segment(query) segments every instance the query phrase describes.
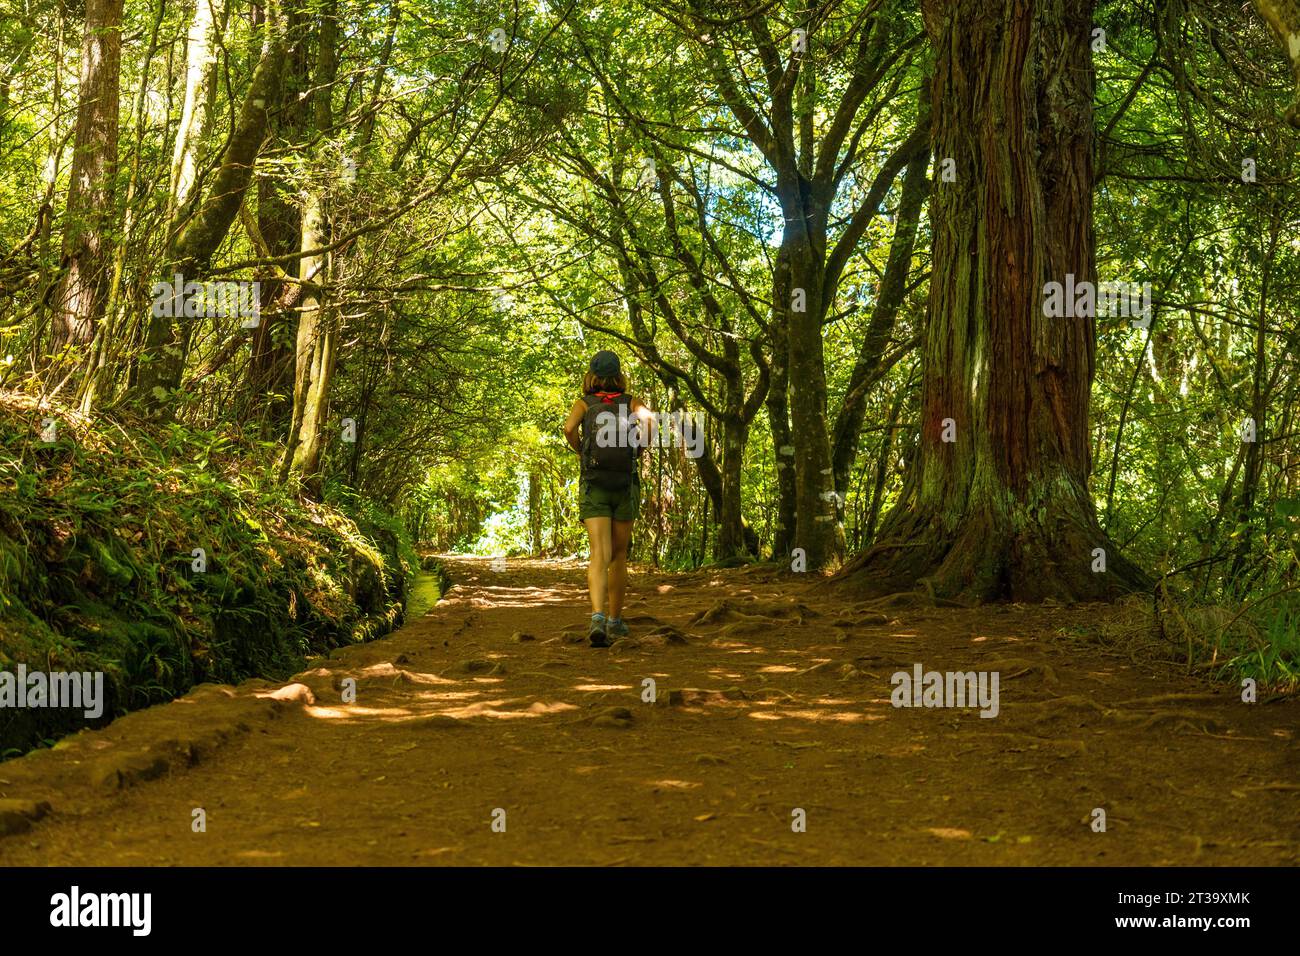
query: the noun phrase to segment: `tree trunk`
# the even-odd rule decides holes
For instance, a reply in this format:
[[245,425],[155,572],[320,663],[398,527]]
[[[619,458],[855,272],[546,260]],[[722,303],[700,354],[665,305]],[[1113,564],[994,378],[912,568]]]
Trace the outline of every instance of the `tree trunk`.
[[109,241],[105,231],[113,216],[113,188],[119,132],[119,76],[122,0],[87,0],[82,50],[78,110],[61,258],[66,270],[61,282],[52,326],[51,353],[55,353],[70,345],[85,345],[91,341],[104,310],[110,260]]
[[1254,0],[1254,5],[1271,27],[1291,65],[1295,89],[1294,97],[1285,114],[1286,121],[1294,127],[1300,128],[1300,38],[1300,9],[1293,0]]
[[543,545],[542,540],[543,521],[542,508],[541,477],[534,467],[528,474],[528,510],[530,555],[540,555]]
[[[234,128],[210,188],[196,215],[189,221],[168,251],[169,265],[162,271],[166,278],[179,271],[187,281],[199,279],[206,271],[211,257],[223,241],[240,208],[266,133],[269,107],[278,96],[284,57],[283,38],[275,23],[269,23],[268,38],[237,117]],[[172,317],[153,315],[148,321],[140,370],[132,392],[137,402],[150,411],[160,409],[181,380],[189,341],[190,323]]]
[[[289,474],[296,476],[305,492],[315,498],[322,497],[321,453],[325,422],[329,415],[329,399],[336,359],[337,309],[325,303],[325,289],[332,270],[332,252],[307,254],[329,244],[331,235],[323,186],[318,181],[304,200],[298,277],[303,291],[296,346],[293,422],[286,447]],[[315,131],[326,136],[333,126],[331,99],[336,78],[337,2],[329,0],[322,11],[313,98]]]
[[215,78],[216,58],[211,42],[215,24],[212,5],[217,0],[195,0],[194,15],[189,28],[186,55],[186,80],[181,116],[174,142],[166,220],[170,229],[177,220],[185,217],[193,197],[196,183],[198,154],[210,121],[208,105],[210,89]]
[[[321,286],[328,276],[330,253],[301,256],[298,279],[304,284],[296,347],[293,423],[286,451],[287,471],[284,477],[296,476],[307,494],[317,499],[321,497],[320,473],[323,427],[328,416],[329,398],[336,358],[334,316],[323,304]],[[305,251],[327,243],[328,232],[321,197],[315,193],[309,199],[303,215],[302,247]]]
[[1044,283],[1096,281],[1092,211],[1093,137],[1092,1],[1088,0],[930,0],[923,9],[935,51],[933,153],[956,162],[956,182],[936,184],[931,211],[935,237],[923,373],[920,448],[902,500],[882,525],[881,541],[845,570],[871,590],[890,591],[926,585],[937,595],[978,599],[1108,599],[1147,582],[1147,576],[1120,556],[1099,527],[1088,485],[1091,467],[1087,408],[1094,369],[1095,319],[1044,317]]
[[744,422],[728,418],[721,423],[723,440],[720,492],[717,504],[718,533],[715,546],[715,559],[721,561],[751,554],[742,512],[742,479],[744,451],[746,446],[748,427]]
[[807,228],[808,211],[803,208],[803,187],[794,189],[799,198],[786,213],[786,234],[781,246],[789,266],[789,295],[783,299],[774,297],[774,304],[785,309],[788,350],[788,372],[789,408],[795,469],[795,533],[790,546],[804,550],[807,568],[814,571],[843,558],[845,541],[837,510],[827,412],[827,393],[821,323],[828,303],[823,302],[825,228]]
[[906,292],[921,213],[929,187],[926,176],[930,153],[927,149],[919,152],[907,165],[889,256],[870,321],[835,422],[832,444],[836,490],[843,496],[847,495],[850,470],[857,455],[860,434],[866,411],[868,390],[886,372],[883,363],[887,346]]
[[100,322],[92,343],[79,398],[80,413],[89,417],[101,392],[112,387],[115,375],[125,366],[128,370],[131,363],[120,361],[119,349],[124,315],[124,302],[130,298],[125,282],[128,254],[133,249],[138,219],[137,197],[142,189],[140,144],[145,141],[147,94],[153,61],[159,47],[159,37],[166,10],[166,0],[155,0],[151,27],[130,114],[134,119],[134,138],[136,146],[131,152],[126,193],[122,205],[122,223],[112,252],[105,295],[104,321]]
[[[246,375],[250,414],[263,413],[262,427],[266,433],[281,435],[291,421],[294,366],[292,339],[298,288],[285,280],[278,268],[270,267],[258,274],[262,296],[259,325],[252,332],[251,354]],[[278,108],[271,120],[271,134],[279,144],[300,144],[309,126],[303,96],[310,86],[307,58],[312,21],[299,8],[287,12],[286,25],[288,48]],[[271,257],[285,256],[301,248],[301,212],[287,196],[293,191],[283,171],[273,169],[257,180],[257,226]],[[296,276],[300,264],[293,258],[283,265],[283,275]]]
[[1266,419],[1272,400],[1272,382],[1267,374],[1267,326],[1272,310],[1270,301],[1274,262],[1279,239],[1280,224],[1275,216],[1269,224],[1267,253],[1264,258],[1254,332],[1249,422],[1240,426],[1249,429],[1241,436],[1245,451],[1241,485],[1236,504],[1235,554],[1225,583],[1243,595],[1248,589],[1241,579],[1247,568],[1253,538],[1256,501],[1265,461],[1264,444],[1272,431]]
[[784,323],[775,320],[772,329],[772,385],[768,388],[766,402],[768,431],[772,432],[772,452],[776,461],[776,519],[772,541],[772,560],[777,561],[789,561],[794,539],[794,439],[790,434],[790,426],[788,350]]

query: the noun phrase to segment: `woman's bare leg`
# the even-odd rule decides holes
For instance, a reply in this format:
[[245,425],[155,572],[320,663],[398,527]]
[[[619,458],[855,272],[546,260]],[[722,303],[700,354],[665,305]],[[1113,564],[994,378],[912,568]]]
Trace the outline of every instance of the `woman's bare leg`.
[[588,585],[593,613],[604,613],[607,599],[607,569],[610,565],[612,546],[611,517],[593,517],[583,520],[589,535],[590,554],[588,572]]
[[623,609],[627,578],[627,560],[633,521],[613,520],[611,530],[611,553],[608,569],[608,587],[609,617],[615,619],[621,618]]

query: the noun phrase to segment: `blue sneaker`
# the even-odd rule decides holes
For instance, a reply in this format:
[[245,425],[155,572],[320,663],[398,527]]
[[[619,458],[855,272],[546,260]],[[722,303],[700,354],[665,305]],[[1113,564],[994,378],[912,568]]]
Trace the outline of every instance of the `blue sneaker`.
[[591,647],[609,647],[609,642],[607,638],[606,623],[606,619],[604,615],[600,613],[592,613],[589,634],[589,639]]
[[625,637],[629,635],[629,630],[626,624],[621,617],[619,618],[610,618],[607,622],[607,634],[611,639]]

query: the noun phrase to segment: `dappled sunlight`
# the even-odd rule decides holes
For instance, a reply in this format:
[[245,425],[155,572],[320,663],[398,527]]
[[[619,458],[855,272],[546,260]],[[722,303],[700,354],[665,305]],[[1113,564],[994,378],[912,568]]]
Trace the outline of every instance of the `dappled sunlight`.
[[751,718],[765,720],[799,719],[820,722],[854,723],[886,719],[884,715],[841,711],[798,709],[776,711],[769,710],[752,712],[747,715]]
[[356,705],[349,705],[325,707],[306,705],[303,711],[312,717],[322,719],[388,718],[411,716],[411,711],[406,708],[369,708]]
[[560,701],[549,703],[538,701],[529,705],[528,709],[529,713],[540,714],[561,713],[580,709],[576,705],[566,702]]
[[758,673],[795,673],[799,669],[791,665],[777,664],[763,666],[758,669]]
[[525,709],[506,709],[510,704],[522,702],[520,698],[479,702],[465,707],[447,709],[439,712],[441,715],[461,719],[476,717],[489,717],[506,720],[511,719],[528,719],[566,711],[578,709],[576,705],[565,702],[547,703],[533,700]]
[[955,828],[932,827],[926,829],[926,832],[943,839],[969,840],[973,836],[970,830]]
[[430,673],[405,670],[397,668],[390,663],[374,665],[361,669],[356,676],[358,683],[365,681],[378,681],[389,680],[393,682],[436,685],[455,684],[459,681]]
[[469,602],[470,606],[481,609],[498,610],[514,608],[533,609],[539,604],[567,604],[576,600],[576,595],[555,595],[542,598],[522,598],[515,600],[511,599],[495,598],[491,600],[483,600],[475,599]]
[[647,785],[660,789],[675,790],[693,790],[703,785],[699,782],[665,779],[667,780],[646,781]]
[[588,692],[631,690],[634,685],[624,684],[579,684],[571,688],[577,691]]

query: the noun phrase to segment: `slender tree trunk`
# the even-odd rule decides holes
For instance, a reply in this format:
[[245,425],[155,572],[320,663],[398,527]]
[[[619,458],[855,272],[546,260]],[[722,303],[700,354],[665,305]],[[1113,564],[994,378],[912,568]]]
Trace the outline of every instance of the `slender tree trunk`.
[[[321,498],[321,463],[324,426],[329,414],[329,401],[336,358],[338,309],[325,302],[325,290],[332,272],[333,253],[310,253],[329,244],[331,234],[323,186],[318,182],[308,195],[304,205],[301,234],[302,252],[299,261],[299,278],[303,291],[296,346],[293,423],[286,449],[289,473],[297,478],[308,495]],[[324,136],[333,126],[331,99],[336,76],[337,0],[328,0],[322,12],[313,97],[315,129]]]
[[111,386],[113,370],[120,364],[114,361],[124,314],[124,299],[128,297],[124,288],[128,253],[133,246],[137,219],[137,197],[140,191],[142,146],[146,127],[146,107],[148,84],[153,61],[159,47],[159,36],[166,9],[166,0],[155,0],[148,45],[143,57],[143,66],[132,104],[135,146],[131,157],[120,237],[112,252],[109,282],[106,289],[105,321],[101,322],[94,338],[79,401],[81,413],[89,416],[102,390]]
[[785,310],[788,347],[788,379],[791,438],[795,453],[795,535],[791,546],[803,550],[809,570],[822,568],[842,558],[845,550],[843,530],[838,517],[827,411],[827,391],[821,326],[828,304],[823,299],[825,244],[824,211],[804,209],[805,185],[801,182],[779,189],[786,197],[786,233],[781,250],[789,264],[790,296],[783,300],[774,298],[774,305]]
[[[169,264],[162,274],[168,279],[177,271],[188,281],[200,278],[207,270],[210,259],[224,239],[240,208],[266,134],[269,108],[277,100],[281,79],[285,47],[279,25],[272,20],[267,22],[267,37],[220,165],[199,210],[178,235],[168,254]],[[183,316],[151,315],[147,325],[139,373],[132,391],[137,403],[151,412],[163,409],[172,391],[179,386],[188,349],[191,327]]]
[[58,293],[51,338],[51,353],[56,353],[69,345],[85,345],[91,342],[104,311],[111,255],[108,227],[113,218],[113,191],[119,131],[119,78],[122,0],[87,0],[82,47],[78,110],[63,239],[62,258],[65,270]]
[[778,252],[778,263],[775,271],[773,315],[771,321],[771,382],[765,402],[774,452],[777,490],[777,510],[774,523],[773,558],[780,561],[789,559],[793,548],[796,523],[795,490],[795,448],[791,434],[788,401],[788,342],[785,331],[784,312],[778,303],[790,301],[789,275],[782,256]]
[[[247,376],[250,414],[263,413],[264,433],[281,435],[291,422],[294,369],[293,339],[298,290],[295,284],[283,280],[281,271],[270,267],[259,275],[262,297],[261,320],[253,332]],[[310,86],[307,59],[312,20],[297,7],[286,14],[287,55],[278,108],[271,121],[271,134],[279,144],[299,144],[310,126],[303,96]],[[273,169],[258,179],[257,206],[257,225],[270,256],[284,256],[301,248],[301,211],[289,197],[292,191],[282,171]],[[283,275],[297,276],[299,263],[293,258],[283,266]]]
[[871,590],[911,589],[920,581],[936,593],[979,599],[1108,599],[1147,582],[1147,575],[1123,559],[1099,527],[1090,491],[1089,394],[1094,371],[1095,319],[1044,317],[1044,283],[1094,281],[1092,1],[1073,0],[929,0],[923,10],[937,56],[934,81],[933,155],[956,160],[957,182],[938,184],[932,204],[935,239],[924,362],[919,455],[904,500],[883,523],[880,542],[850,567]]
[[542,550],[542,509],[541,478],[535,469],[529,471],[528,480],[529,545],[531,555],[539,555]]
[[1271,383],[1267,381],[1267,329],[1270,312],[1269,304],[1273,267],[1279,236],[1279,223],[1275,217],[1270,224],[1267,250],[1265,254],[1254,333],[1252,367],[1249,432],[1242,436],[1245,455],[1241,486],[1235,504],[1237,530],[1234,555],[1228,579],[1243,594],[1247,589],[1241,586],[1241,576],[1245,571],[1254,531],[1255,504],[1265,460],[1263,444],[1271,431],[1266,420],[1271,403]]
[[[324,303],[321,285],[326,282],[329,271],[330,253],[301,256],[299,277],[304,289],[296,345],[293,427],[287,449],[288,474],[296,476],[308,494],[317,498],[321,497],[320,474],[323,428],[328,415],[330,389],[336,360],[334,314]],[[302,231],[302,249],[307,250],[327,244],[328,230],[321,196],[313,193],[304,209]]]
[[859,438],[865,416],[869,389],[883,375],[882,361],[906,292],[918,227],[929,185],[926,175],[930,155],[927,149],[919,152],[907,166],[888,260],[872,315],[833,428],[833,464],[836,488],[842,496],[847,495],[849,474],[858,451]]
[[715,560],[726,560],[750,554],[749,543],[746,538],[742,509],[742,489],[741,485],[744,455],[748,434],[748,425],[737,419],[728,418],[721,423],[723,443],[720,488],[717,514],[718,522],[718,533],[715,546]]
[[212,42],[215,20],[212,4],[217,0],[194,0],[195,6],[187,37],[185,87],[180,120],[174,141],[166,222],[170,231],[177,219],[183,219],[194,195],[197,173],[198,155],[210,122],[209,97],[215,79],[217,61]]
[[862,540],[868,542],[873,540],[881,509],[883,493],[889,472],[890,461],[894,454],[895,431],[907,390],[900,390],[891,406],[886,429],[882,437],[881,449],[876,462],[869,510]]

